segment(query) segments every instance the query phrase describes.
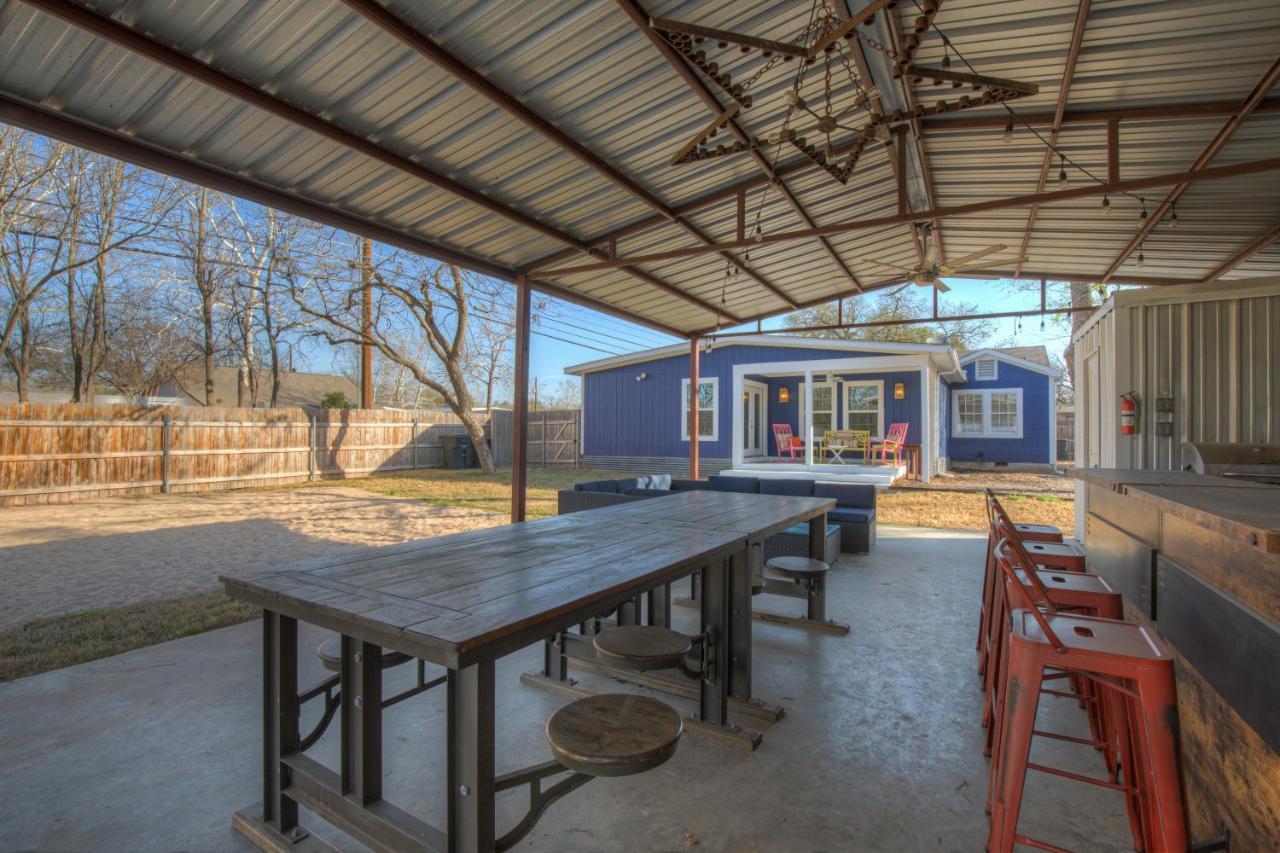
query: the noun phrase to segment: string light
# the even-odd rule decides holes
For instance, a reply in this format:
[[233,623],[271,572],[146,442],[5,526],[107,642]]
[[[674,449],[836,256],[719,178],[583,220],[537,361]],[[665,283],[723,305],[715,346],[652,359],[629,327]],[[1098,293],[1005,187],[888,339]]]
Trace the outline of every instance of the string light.
[[1172,211],[1171,216],[1169,221],[1169,225],[1170,229],[1176,229],[1178,224],[1178,216],[1176,210],[1176,203],[1172,207]]
[[1003,142],[1008,143],[1012,141],[1014,133],[1014,127],[1013,120],[1009,119],[1005,126],[1003,134]]
[[1065,168],[1065,155],[1060,155],[1060,170],[1058,178],[1058,183],[1063,186],[1067,185],[1069,180],[1067,172]]
[[1112,211],[1112,206],[1108,195],[1104,194],[1101,205],[1103,210],[1103,215],[1110,215]]
[[1139,197],[1141,207],[1140,220],[1144,221],[1148,219],[1148,212],[1145,205],[1145,197]]
[[1137,265],[1140,269],[1145,266],[1145,259],[1144,250],[1145,242],[1140,243],[1139,251],[1137,261]]

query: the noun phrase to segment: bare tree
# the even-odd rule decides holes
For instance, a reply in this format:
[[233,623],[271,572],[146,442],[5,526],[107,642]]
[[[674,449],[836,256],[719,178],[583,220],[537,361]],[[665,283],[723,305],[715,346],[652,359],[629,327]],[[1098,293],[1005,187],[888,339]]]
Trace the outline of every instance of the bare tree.
[[513,377],[513,363],[509,350],[515,334],[513,305],[503,298],[500,286],[492,282],[485,282],[481,293],[474,294],[479,304],[473,312],[469,335],[464,351],[464,370],[469,381],[484,389],[484,405],[486,413],[491,416],[495,390],[509,386]]
[[[876,327],[845,328],[795,333],[804,336],[850,340],[924,343],[939,336],[958,349],[973,349],[981,345],[992,334],[993,324],[988,320],[928,321],[932,311],[921,290],[909,285],[878,293],[873,300],[867,296],[845,301],[843,317],[845,323],[888,322],[893,324]],[[788,314],[784,322],[787,327],[799,329],[812,326],[835,326],[841,316],[837,304],[832,301]],[[977,313],[977,305],[963,302],[949,302],[941,313],[948,315]],[[907,324],[894,322],[916,318],[926,322]]]
[[199,357],[199,348],[194,346],[188,329],[175,313],[166,309],[158,285],[153,285],[112,305],[112,323],[109,332],[112,342],[101,367],[101,376],[105,382],[123,394],[135,399],[154,395],[161,386],[177,377],[181,369]]
[[182,216],[176,231],[176,238],[183,249],[183,258],[189,283],[194,288],[197,299],[197,316],[201,331],[204,381],[204,405],[211,405],[214,397],[214,370],[219,349],[216,332],[218,300],[223,297],[230,268],[219,258],[218,224],[215,220],[217,198],[210,190],[200,187],[186,197]]
[[[475,446],[483,470],[493,474],[496,465],[484,439],[483,423],[473,411],[474,402],[466,381],[465,354],[471,322],[470,296],[478,277],[459,268],[395,252],[375,264],[372,283],[374,294],[374,319],[369,341],[386,360],[405,368],[419,384],[436,393],[459,418]],[[294,291],[302,311],[327,323],[325,334],[330,343],[359,344],[363,339],[360,316],[360,285],[357,281],[338,282],[331,278],[317,278],[309,292]],[[403,346],[406,340],[424,339],[433,358],[425,362]]]

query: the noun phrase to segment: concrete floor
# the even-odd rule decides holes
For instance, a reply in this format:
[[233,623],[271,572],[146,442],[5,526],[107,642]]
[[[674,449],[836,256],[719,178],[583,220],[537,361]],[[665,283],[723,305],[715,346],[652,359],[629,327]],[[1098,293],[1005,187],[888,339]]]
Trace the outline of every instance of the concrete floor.
[[[553,806],[519,851],[851,851],[980,850],[987,832],[983,803],[988,765],[981,755],[980,701],[972,647],[984,539],[967,533],[882,528],[874,555],[844,558],[833,573],[829,613],[854,625],[850,636],[839,637],[756,623],[756,693],[787,705],[789,715],[766,729],[764,744],[755,754],[687,734],[675,758],[656,771],[625,779],[596,780]],[[0,686],[0,850],[211,851],[250,849],[230,827],[231,812],[257,800],[259,627],[253,622]],[[388,710],[385,759],[387,799],[442,825],[443,693],[433,691]],[[1120,798],[1110,791],[1033,773],[1021,830],[1075,850],[1131,850]],[[539,649],[525,649],[499,665],[499,771],[547,759],[542,723],[564,699],[518,682],[518,674],[539,665]],[[1101,761],[1092,750],[1056,741],[1038,745],[1036,760],[1098,776]],[[1072,703],[1047,698],[1039,726],[1081,735],[1084,715]],[[500,797],[499,832],[517,820],[525,802],[522,792]],[[335,767],[337,726],[311,752]],[[303,684],[322,674],[312,655],[304,656]],[[799,601],[757,599],[775,610],[795,611]],[[390,674],[389,690],[412,676],[404,666]],[[691,621],[694,612],[676,607],[678,621]]]

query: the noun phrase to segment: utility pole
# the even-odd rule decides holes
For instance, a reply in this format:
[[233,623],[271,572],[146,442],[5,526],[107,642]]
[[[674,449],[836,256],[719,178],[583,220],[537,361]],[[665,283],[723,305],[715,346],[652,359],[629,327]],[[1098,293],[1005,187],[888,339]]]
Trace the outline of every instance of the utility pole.
[[361,307],[361,346],[360,365],[361,371],[360,394],[360,409],[373,409],[372,364],[372,351],[371,342],[372,320],[371,290],[372,278],[372,240],[366,237],[361,240],[362,262],[361,266],[362,278]]

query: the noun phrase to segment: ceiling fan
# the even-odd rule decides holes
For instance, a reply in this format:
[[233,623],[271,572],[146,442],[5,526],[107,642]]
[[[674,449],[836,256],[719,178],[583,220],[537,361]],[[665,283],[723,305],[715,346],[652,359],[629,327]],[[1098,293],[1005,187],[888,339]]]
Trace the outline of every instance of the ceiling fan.
[[904,267],[883,263],[870,258],[862,258],[867,262],[898,272],[915,285],[923,287],[933,287],[942,292],[949,292],[949,287],[940,279],[977,266],[975,262],[997,253],[1004,251],[1009,247],[1003,244],[996,244],[945,263],[940,263],[938,247],[935,241],[929,239],[929,234],[926,230],[923,234],[925,245],[923,262],[911,267]]

